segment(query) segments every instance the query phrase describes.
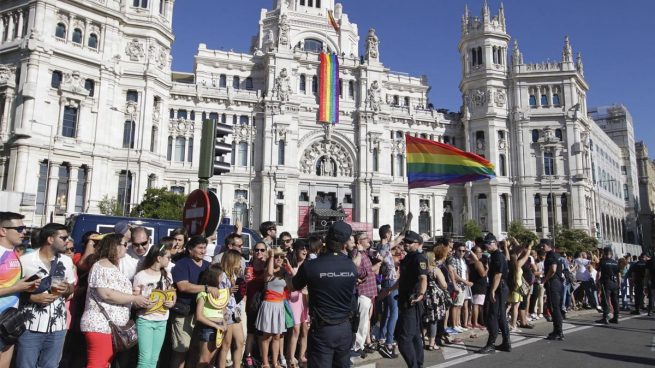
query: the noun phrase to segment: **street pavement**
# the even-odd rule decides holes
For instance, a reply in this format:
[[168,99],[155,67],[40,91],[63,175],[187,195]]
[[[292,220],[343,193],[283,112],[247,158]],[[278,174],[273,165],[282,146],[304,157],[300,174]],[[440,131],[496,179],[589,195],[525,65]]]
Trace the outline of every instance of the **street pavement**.
[[[474,352],[486,343],[486,333],[475,332],[480,336],[471,339],[471,332],[457,335],[464,340],[462,344],[450,345],[433,352],[425,351],[425,367],[480,367],[482,363],[485,368],[528,367],[565,367],[570,368],[595,367],[655,367],[655,317],[637,316],[622,314],[618,325],[598,325],[593,322],[601,317],[595,310],[573,313],[569,313],[564,324],[565,341],[549,341],[544,338],[552,329],[552,324],[542,319],[536,322],[534,330],[524,329],[522,333],[512,334],[512,353],[499,352],[489,355],[479,355]],[[381,359],[377,353],[365,360],[357,359],[352,362],[359,368],[397,368],[405,366],[401,357],[394,359]],[[499,337],[497,344],[501,342]]]

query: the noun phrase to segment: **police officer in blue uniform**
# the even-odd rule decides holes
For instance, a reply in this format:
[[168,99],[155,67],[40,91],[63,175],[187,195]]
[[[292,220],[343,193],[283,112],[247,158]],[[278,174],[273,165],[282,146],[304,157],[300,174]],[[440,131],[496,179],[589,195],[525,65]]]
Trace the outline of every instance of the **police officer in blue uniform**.
[[563,295],[563,277],[562,262],[560,262],[560,255],[553,249],[549,239],[541,239],[541,245],[546,253],[546,257],[544,263],[544,283],[546,291],[548,307],[552,316],[553,330],[547,337],[548,340],[555,340],[560,341],[564,339],[563,332],[563,317],[562,313]]
[[427,288],[428,263],[425,255],[419,252],[424,240],[415,232],[406,230],[402,243],[407,254],[400,264],[400,275],[398,280],[391,288],[383,290],[379,297],[384,298],[389,292],[398,289],[398,294],[397,298],[399,311],[399,315],[395,330],[395,338],[398,344],[398,348],[408,368],[418,368],[423,367],[424,360],[423,341],[421,331],[421,319],[423,312],[423,301]]
[[[595,323],[607,324],[610,323],[618,324],[619,308],[618,298],[619,288],[621,281],[620,273],[618,263],[613,257],[613,253],[611,247],[606,247],[603,251],[603,257],[600,262],[599,269],[597,277],[603,296],[601,303],[603,311],[603,317]],[[611,302],[613,310],[613,318],[608,321],[609,313],[609,306]]]
[[[486,323],[489,336],[486,345],[476,352],[482,354],[491,354],[498,350],[509,352],[511,351],[511,343],[505,308],[509,294],[508,281],[508,262],[503,253],[499,248],[495,237],[491,232],[484,237],[484,242],[489,253],[490,253],[488,274],[489,284],[485,300],[487,313]],[[502,336],[502,344],[496,347],[495,344],[500,329]]]
[[287,284],[290,290],[301,290],[306,286],[308,289],[309,307],[311,322],[308,340],[308,367],[315,368],[331,367],[340,368],[350,367],[350,349],[353,343],[353,337],[350,319],[357,308],[357,297],[355,293],[357,278],[357,270],[353,262],[346,254],[346,245],[352,233],[351,227],[343,221],[339,221],[332,224],[328,231],[326,238],[326,251],[315,259],[305,261],[299,269],[295,276],[287,278]]

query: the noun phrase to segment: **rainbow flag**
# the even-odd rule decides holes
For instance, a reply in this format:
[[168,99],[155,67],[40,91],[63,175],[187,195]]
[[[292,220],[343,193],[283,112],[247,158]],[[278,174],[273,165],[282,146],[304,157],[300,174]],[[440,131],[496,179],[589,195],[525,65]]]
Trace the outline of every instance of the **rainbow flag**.
[[320,53],[319,81],[319,122],[336,124],[339,120],[339,64],[336,54]]
[[452,184],[489,179],[495,177],[494,167],[491,162],[473,153],[463,151],[449,145],[411,136],[407,133],[406,138],[407,167],[408,185],[410,189],[427,187],[445,184]]

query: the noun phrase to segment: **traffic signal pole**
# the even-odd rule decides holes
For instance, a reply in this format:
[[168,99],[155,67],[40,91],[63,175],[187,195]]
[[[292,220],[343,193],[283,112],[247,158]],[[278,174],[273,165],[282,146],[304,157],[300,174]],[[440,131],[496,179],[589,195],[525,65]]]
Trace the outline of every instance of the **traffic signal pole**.
[[202,130],[198,177],[199,179],[199,189],[207,193],[209,186],[209,178],[213,176],[213,171],[212,169],[214,157],[214,146],[215,138],[216,120],[205,120],[203,123]]

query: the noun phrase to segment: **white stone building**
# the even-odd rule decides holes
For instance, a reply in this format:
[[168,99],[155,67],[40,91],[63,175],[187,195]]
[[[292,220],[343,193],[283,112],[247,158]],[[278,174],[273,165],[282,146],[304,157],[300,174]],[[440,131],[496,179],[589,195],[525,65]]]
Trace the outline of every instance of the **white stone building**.
[[[503,9],[494,17],[485,2],[480,18],[464,12],[459,48],[462,64],[462,113],[434,109],[428,99],[428,79],[390,70],[382,63],[385,51],[372,28],[361,40],[359,30],[335,0],[277,0],[260,14],[259,24],[249,52],[211,50],[200,43],[192,74],[170,71],[172,1],[116,0],[12,1],[0,3],[1,26],[0,63],[2,174],[3,190],[22,193],[21,209],[34,224],[78,211],[97,212],[102,197],[126,198],[126,208],[140,202],[146,187],[165,187],[184,194],[198,187],[197,180],[202,120],[215,119],[233,125],[231,173],[210,179],[210,188],[218,193],[228,216],[255,225],[270,218],[295,235],[323,228],[324,222],[342,215],[358,229],[374,229],[387,222],[399,230],[408,210],[415,214],[412,228],[427,235],[460,234],[463,222],[472,217],[487,231],[505,232],[510,221],[517,220],[546,237],[556,224],[599,233],[602,212],[621,222],[625,205],[620,193],[594,184],[594,148],[619,157],[621,150],[587,115],[586,92],[581,56],[575,59],[567,38],[560,63],[525,63],[516,43],[508,58],[509,41]],[[470,184],[412,190],[408,196],[405,168],[404,133],[444,142],[485,156],[496,165],[498,178]],[[318,54],[322,51],[337,53],[340,64],[340,122],[332,127],[317,123]],[[598,167],[621,183],[628,181],[618,168],[599,160]],[[328,11],[333,11],[339,32],[328,23]]]

